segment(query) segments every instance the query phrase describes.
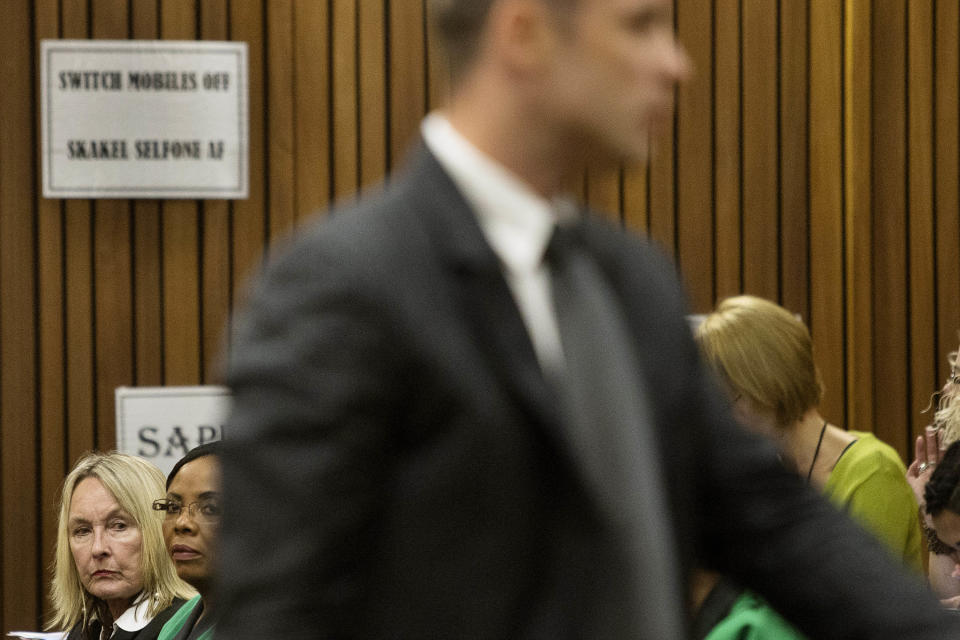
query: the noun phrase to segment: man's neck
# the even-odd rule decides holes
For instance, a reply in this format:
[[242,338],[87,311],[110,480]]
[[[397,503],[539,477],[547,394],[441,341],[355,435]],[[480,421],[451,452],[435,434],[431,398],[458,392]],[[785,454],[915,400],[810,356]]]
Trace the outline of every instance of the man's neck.
[[[523,106],[507,98],[500,102],[491,99],[488,94],[483,100],[473,99],[471,90],[467,89],[460,90],[444,113],[455,129],[481,151],[524,181],[541,196],[549,198],[568,191],[572,180],[579,172],[574,159],[576,154],[567,149],[561,149],[555,137],[530,114],[523,111]],[[493,104],[500,104],[497,108],[487,108]]]

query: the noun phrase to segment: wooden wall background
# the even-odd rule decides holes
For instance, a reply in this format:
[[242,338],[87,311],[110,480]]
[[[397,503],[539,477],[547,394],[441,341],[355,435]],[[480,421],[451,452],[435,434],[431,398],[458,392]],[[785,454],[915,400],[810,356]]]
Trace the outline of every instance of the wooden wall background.
[[[229,310],[265,247],[315,210],[380,179],[401,157],[427,108],[440,103],[446,87],[422,0],[0,0],[0,431],[0,562],[0,630],[39,627],[44,611],[47,570],[54,541],[56,495],[64,473],[83,451],[114,446],[113,390],[118,385],[175,385],[217,382],[216,360]],[[827,388],[826,413],[836,423],[875,432],[907,455],[910,440],[930,418],[919,412],[946,374],[945,352],[956,348],[960,323],[958,209],[958,3],[954,0],[675,0],[676,26],[696,65],[696,77],[680,91],[675,127],[649,166],[584,176],[583,193],[590,202],[620,215],[626,225],[651,234],[676,256],[697,311],[706,311],[720,297],[744,291],[779,300],[810,322]],[[227,39],[249,42],[251,192],[244,201],[46,200],[40,197],[38,43],[43,38]]]

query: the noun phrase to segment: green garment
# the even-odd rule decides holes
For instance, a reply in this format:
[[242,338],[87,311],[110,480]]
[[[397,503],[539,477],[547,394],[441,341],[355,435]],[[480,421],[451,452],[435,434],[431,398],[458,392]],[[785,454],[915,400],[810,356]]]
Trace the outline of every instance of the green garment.
[[917,504],[913,493],[905,478],[906,469],[897,452],[870,433],[850,431],[857,439],[842,455],[829,477],[824,491],[827,496],[886,544],[905,564],[919,573],[923,572],[922,535],[917,516]]
[[805,636],[795,629],[764,601],[750,592],[744,592],[734,603],[728,615],[711,630],[703,640],[806,640]]
[[[167,622],[163,627],[158,635],[157,640],[170,640],[176,636],[189,618],[194,609],[200,601],[201,596],[197,595],[182,606]],[[198,640],[212,640],[213,636],[213,629],[210,628],[200,635]]]
[[[905,477],[906,469],[897,452],[870,433],[850,431],[856,439],[843,453],[829,477],[824,492],[834,504],[844,510],[887,545],[905,564],[922,573],[922,534],[917,516],[916,499]],[[713,627],[703,640],[792,640],[805,638],[759,597],[749,592],[744,592],[733,604],[728,615]]]

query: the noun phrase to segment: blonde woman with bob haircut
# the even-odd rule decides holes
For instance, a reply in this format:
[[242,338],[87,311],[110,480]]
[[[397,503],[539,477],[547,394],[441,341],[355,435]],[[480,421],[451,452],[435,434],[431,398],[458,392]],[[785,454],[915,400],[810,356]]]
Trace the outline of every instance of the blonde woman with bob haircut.
[[166,551],[162,530],[162,515],[152,508],[153,501],[165,492],[164,477],[159,469],[142,458],[116,452],[87,454],[78,461],[65,480],[61,498],[51,594],[54,609],[49,628],[70,630],[66,640],[98,640],[102,638],[148,640],[155,638],[164,623],[186,599],[194,595],[193,589],[179,579]]
[[697,337],[704,356],[730,394],[734,413],[744,425],[773,439],[781,450],[785,463],[876,535],[906,564],[918,572],[922,572],[922,543],[914,494],[906,480],[904,464],[895,450],[868,432],[848,431],[831,423],[819,413],[822,385],[814,360],[809,330],[798,317],[777,304],[755,296],[743,295],[723,300],[697,329]]

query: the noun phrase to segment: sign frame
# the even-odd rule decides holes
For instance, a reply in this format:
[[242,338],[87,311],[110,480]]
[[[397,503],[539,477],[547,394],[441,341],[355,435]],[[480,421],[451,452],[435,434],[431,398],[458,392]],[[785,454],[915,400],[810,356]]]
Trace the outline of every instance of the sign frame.
[[[222,440],[229,411],[230,390],[226,387],[215,385],[196,386],[116,387],[115,392],[116,432],[116,450],[145,458],[160,468],[166,475],[175,462],[191,448],[201,443],[204,428],[213,429],[216,437],[211,440]],[[190,421],[182,420],[183,424],[170,424],[171,420],[176,422],[186,409],[190,408]],[[142,416],[152,412],[160,419],[144,422]],[[153,429],[149,439],[143,440],[143,431],[146,427]],[[143,452],[144,445],[157,448],[154,452]],[[196,432],[197,438],[191,438]]]
[[[244,199],[249,196],[249,111],[248,48],[246,42],[220,41],[132,40],[72,40],[46,39],[41,41],[41,117],[42,189],[44,198],[85,198]],[[120,75],[121,88],[90,90],[75,88],[57,91],[58,72],[67,65],[78,75],[104,66],[111,63]],[[163,73],[194,74],[192,90],[130,89],[133,61],[151,61],[136,69]],[[122,144],[123,158],[71,160],[67,142],[99,142],[114,125],[120,130],[115,138],[102,141]],[[229,92],[203,88],[206,77],[195,77],[204,64],[229,60],[227,71],[233,78]],[[170,159],[175,143],[199,142],[199,151],[186,144],[184,159]],[[224,159],[213,156],[217,141],[226,146]],[[223,135],[209,141],[205,134],[210,128]],[[205,107],[229,105],[233,114]],[[131,129],[142,133],[143,139],[131,139]],[[230,126],[235,118],[236,129]]]

